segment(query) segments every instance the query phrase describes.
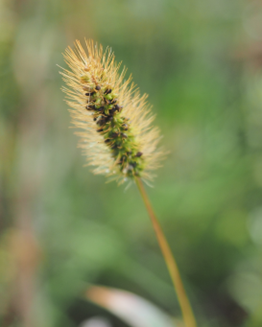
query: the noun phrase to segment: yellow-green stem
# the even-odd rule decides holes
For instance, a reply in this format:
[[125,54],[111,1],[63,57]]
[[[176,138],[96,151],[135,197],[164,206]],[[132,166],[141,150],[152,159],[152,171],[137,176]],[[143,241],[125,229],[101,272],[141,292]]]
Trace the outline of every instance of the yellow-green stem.
[[135,180],[143,200],[146,207],[155,231],[158,242],[160,247],[167,266],[175,289],[181,309],[184,321],[186,327],[196,327],[196,323],[194,315],[189,301],[184,288],[177,265],[168,243],[153,210],[143,184],[140,178],[136,178]]

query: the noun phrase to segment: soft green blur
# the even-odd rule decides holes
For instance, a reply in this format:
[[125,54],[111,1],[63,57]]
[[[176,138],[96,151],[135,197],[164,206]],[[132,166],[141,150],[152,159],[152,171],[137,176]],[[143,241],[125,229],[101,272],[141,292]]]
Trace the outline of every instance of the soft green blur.
[[[82,298],[83,293],[89,284],[99,284],[128,290],[145,298],[173,316],[180,318],[180,310],[144,206],[135,185],[127,189],[114,183],[107,184],[104,176],[95,176],[84,166],[85,160],[76,146],[78,140],[69,127],[70,119],[61,89],[62,83],[58,65],[65,67],[61,53],[77,39],[92,38],[105,46],[111,46],[118,61],[123,61],[143,93],[147,92],[163,136],[161,143],[170,152],[162,168],[158,170],[153,188],[147,188],[150,197],[176,258],[200,327],[262,326],[262,56],[262,6],[259,1],[223,0],[40,0],[0,0],[0,230],[0,278],[1,326],[22,326],[21,312],[26,311],[26,303],[18,294],[28,294],[27,298],[38,327],[75,327],[85,320],[94,316],[107,317],[113,326],[126,326],[119,320]],[[18,252],[24,242],[12,241],[16,230],[21,230],[37,240],[37,259],[30,266],[31,278],[23,283],[23,269],[16,269]],[[31,244],[25,251],[32,249]]]

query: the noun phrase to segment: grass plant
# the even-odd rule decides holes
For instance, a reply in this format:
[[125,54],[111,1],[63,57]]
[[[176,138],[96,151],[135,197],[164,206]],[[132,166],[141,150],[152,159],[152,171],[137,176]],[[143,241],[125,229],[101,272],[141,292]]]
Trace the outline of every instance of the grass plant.
[[87,53],[78,40],[75,44],[75,50],[69,47],[66,51],[64,56],[70,70],[63,69],[61,73],[67,86],[62,88],[66,95],[66,101],[70,108],[73,125],[82,131],[75,133],[80,136],[79,147],[83,149],[83,153],[87,159],[87,165],[92,165],[94,174],[104,174],[111,180],[115,180],[120,184],[127,182],[135,182],[139,190],[151,220],[156,236],[175,288],[186,327],[196,327],[195,318],[183,285],[178,268],[162,229],[155,215],[142,182],[151,182],[154,176],[153,171],[158,168],[166,153],[157,147],[160,139],[160,133],[157,127],[152,126],[153,116],[145,94],[141,96],[139,90],[132,81],[132,77],[125,79],[126,67],[120,71],[121,63],[117,65],[113,52],[108,48],[104,51],[101,45],[96,44],[91,40],[86,40]]

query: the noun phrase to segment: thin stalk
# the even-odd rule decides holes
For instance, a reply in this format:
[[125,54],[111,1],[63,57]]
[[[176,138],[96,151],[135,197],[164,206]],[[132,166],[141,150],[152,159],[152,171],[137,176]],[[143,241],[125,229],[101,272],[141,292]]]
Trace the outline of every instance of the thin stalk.
[[149,215],[155,231],[158,242],[160,247],[172,280],[178,299],[181,309],[184,321],[186,327],[196,327],[196,323],[194,315],[189,301],[185,291],[179,271],[178,267],[165,236],[153,210],[143,184],[140,178],[136,178],[135,180],[143,200]]

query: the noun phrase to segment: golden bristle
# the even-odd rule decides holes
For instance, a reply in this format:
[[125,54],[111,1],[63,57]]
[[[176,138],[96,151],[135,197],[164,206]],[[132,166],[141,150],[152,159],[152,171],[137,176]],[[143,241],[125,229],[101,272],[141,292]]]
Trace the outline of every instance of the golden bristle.
[[159,139],[159,129],[151,125],[154,118],[151,113],[151,109],[147,102],[147,94],[141,96],[139,90],[132,81],[131,76],[125,81],[126,67],[120,73],[120,64],[115,63],[115,57],[112,51],[108,48],[104,51],[101,45],[96,44],[91,40],[85,40],[87,53],[83,48],[80,42],[76,41],[74,50],[69,47],[65,50],[64,59],[72,71],[64,69],[61,73],[67,86],[62,89],[66,94],[66,102],[70,106],[73,125],[83,131],[75,133],[81,137],[79,147],[83,149],[83,154],[87,156],[88,165],[95,166],[93,170],[94,174],[104,174],[121,183],[128,179],[137,176],[145,180],[152,180],[152,171],[159,167],[159,163],[164,153],[157,149]]

